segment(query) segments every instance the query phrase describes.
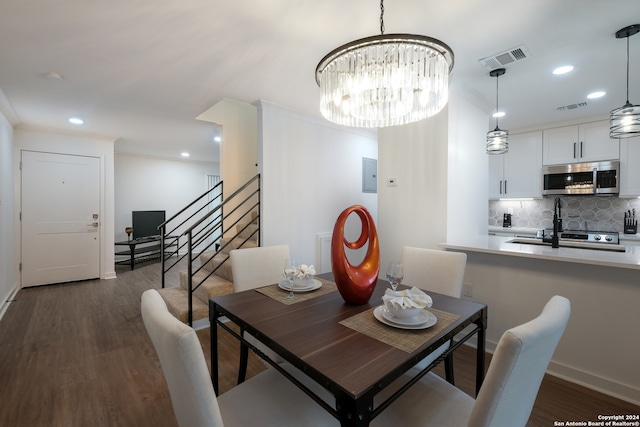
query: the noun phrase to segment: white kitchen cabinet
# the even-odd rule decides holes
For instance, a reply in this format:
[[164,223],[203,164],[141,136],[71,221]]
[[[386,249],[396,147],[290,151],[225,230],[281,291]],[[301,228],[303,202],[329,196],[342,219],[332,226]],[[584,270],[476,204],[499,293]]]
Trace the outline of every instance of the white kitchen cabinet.
[[620,191],[619,195],[622,197],[640,197],[640,136],[633,138],[628,138],[620,139]]
[[541,197],[541,186],[542,180],[541,176],[542,160],[542,131],[536,131],[511,135],[509,137],[509,151],[501,155],[489,155],[489,197],[493,199],[498,198],[520,198]]
[[619,141],[609,138],[609,120],[603,120],[575,125],[543,130],[543,165],[550,165],[609,160],[618,160],[620,156]]

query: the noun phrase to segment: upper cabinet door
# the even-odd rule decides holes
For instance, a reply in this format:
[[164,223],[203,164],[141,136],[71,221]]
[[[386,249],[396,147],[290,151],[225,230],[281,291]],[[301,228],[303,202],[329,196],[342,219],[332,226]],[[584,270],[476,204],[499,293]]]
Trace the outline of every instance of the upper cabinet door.
[[607,120],[543,130],[543,165],[549,165],[611,160],[618,160],[620,156],[618,140],[609,139],[609,124]]
[[640,137],[620,139],[620,197],[640,197],[640,166]]
[[578,161],[578,125],[543,130],[543,165],[548,165],[573,163]]
[[509,150],[505,158],[504,168],[505,192],[503,197],[512,198],[518,198],[541,197],[542,179],[541,175],[542,163],[542,131],[536,131],[519,134],[510,135],[509,140]]
[[617,160],[620,158],[619,143],[618,139],[611,139],[609,136],[609,120],[581,124],[579,126],[580,156],[580,162],[585,162],[609,160]]

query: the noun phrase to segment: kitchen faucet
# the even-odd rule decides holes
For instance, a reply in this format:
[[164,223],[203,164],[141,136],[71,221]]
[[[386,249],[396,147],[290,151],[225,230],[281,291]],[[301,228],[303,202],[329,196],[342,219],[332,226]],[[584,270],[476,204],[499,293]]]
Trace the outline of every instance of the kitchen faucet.
[[562,230],[561,207],[561,201],[560,197],[556,197],[554,203],[553,228],[552,244],[552,248],[559,248],[559,235]]

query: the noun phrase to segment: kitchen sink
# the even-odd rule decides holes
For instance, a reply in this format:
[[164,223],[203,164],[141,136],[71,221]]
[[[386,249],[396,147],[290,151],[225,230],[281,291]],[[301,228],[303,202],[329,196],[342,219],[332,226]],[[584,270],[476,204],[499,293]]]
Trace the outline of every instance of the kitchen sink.
[[[585,249],[619,252],[625,252],[625,248],[623,245],[604,243],[593,243],[578,241],[564,240],[560,240],[559,245],[561,247]],[[533,238],[515,238],[506,242],[508,243],[539,245],[552,247],[550,242],[546,242],[541,239]]]

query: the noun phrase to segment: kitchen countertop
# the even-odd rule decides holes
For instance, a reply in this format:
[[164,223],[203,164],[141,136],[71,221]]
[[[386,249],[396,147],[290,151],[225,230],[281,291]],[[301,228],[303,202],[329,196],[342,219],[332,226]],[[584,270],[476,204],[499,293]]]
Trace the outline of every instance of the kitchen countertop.
[[[535,236],[540,229],[519,227],[510,227],[492,226],[488,226],[488,233],[509,233]],[[619,239],[622,245],[624,241],[635,242],[640,242],[640,234],[629,234],[619,233]]]
[[443,248],[462,251],[468,251],[529,258],[584,264],[599,265],[610,267],[640,270],[640,246],[626,245],[622,242],[625,247],[626,252],[613,252],[602,250],[563,247],[557,248],[551,248],[551,246],[513,243],[507,243],[512,237],[489,235],[479,235],[453,241],[448,241],[439,245]]

